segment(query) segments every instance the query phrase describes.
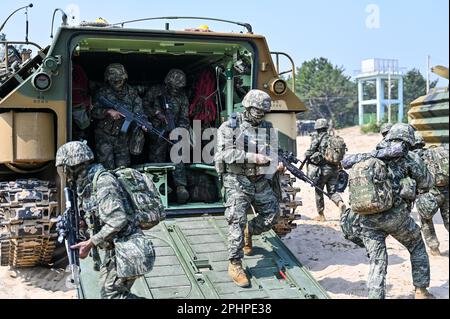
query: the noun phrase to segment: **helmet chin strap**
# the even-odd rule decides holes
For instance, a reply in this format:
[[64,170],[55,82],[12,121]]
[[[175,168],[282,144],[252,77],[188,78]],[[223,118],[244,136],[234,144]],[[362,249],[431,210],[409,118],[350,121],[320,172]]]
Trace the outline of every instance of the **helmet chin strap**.
[[259,119],[251,115],[250,111],[246,110],[244,112],[244,118],[253,125],[255,126],[260,124],[262,122],[263,118],[263,117]]

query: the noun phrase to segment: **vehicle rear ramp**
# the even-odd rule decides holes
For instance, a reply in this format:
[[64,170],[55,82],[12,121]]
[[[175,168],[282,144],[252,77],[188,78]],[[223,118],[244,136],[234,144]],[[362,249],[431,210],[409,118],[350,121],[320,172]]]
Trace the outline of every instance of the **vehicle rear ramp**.
[[[250,276],[251,286],[247,288],[241,288],[234,284],[228,274],[227,223],[223,216],[209,216],[168,219],[153,229],[145,232],[153,242],[156,253],[156,261],[152,271],[137,280],[132,288],[132,292],[142,297],[160,299],[324,299],[329,298],[326,292],[307,270],[295,257],[272,230],[261,235],[253,237],[254,251],[253,256],[244,256],[243,265]],[[81,298],[100,298],[99,272],[93,271],[93,262],[91,257],[81,261],[81,284],[78,291]]]

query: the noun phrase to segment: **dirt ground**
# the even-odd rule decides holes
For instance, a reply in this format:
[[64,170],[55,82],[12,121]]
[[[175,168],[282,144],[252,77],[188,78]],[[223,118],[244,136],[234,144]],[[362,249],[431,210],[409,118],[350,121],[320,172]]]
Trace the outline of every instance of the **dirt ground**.
[[[328,292],[332,298],[347,299],[367,298],[366,282],[368,271],[368,261],[365,251],[343,238],[338,225],[339,212],[332,202],[325,200],[327,222],[319,223],[312,220],[316,214],[313,188],[300,181],[302,205],[298,210],[302,217],[296,221],[297,227],[283,239],[288,246],[302,263],[309,268],[312,274]],[[66,288],[64,272],[60,269],[35,268],[12,271],[7,267],[0,267],[0,298],[47,299],[66,299],[75,298],[74,290]],[[389,237],[387,241],[389,258],[389,263],[387,281],[387,297],[398,299],[413,298],[413,289],[411,275],[411,270],[408,251],[393,239]],[[443,225],[442,220],[439,216],[435,216],[435,223],[438,236],[441,243],[442,256],[436,257],[430,256],[431,270],[431,284],[430,291],[438,298],[449,299],[449,236]],[[363,152],[372,150],[381,137],[377,134],[363,136],[356,127],[337,131],[346,141],[349,153]],[[310,143],[310,137],[298,137],[298,147],[300,158]],[[343,193],[344,200],[348,202],[348,193]]]

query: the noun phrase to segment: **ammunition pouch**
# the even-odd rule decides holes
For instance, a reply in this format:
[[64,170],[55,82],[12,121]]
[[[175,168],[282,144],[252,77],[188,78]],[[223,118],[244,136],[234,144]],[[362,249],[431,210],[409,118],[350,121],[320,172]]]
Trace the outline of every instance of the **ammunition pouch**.
[[261,175],[260,172],[259,166],[255,164],[225,164],[225,168],[226,173],[231,173],[236,175],[253,176]]
[[315,165],[319,165],[324,159],[323,160],[323,155],[319,152],[314,153],[309,159],[309,162]]
[[413,201],[416,199],[416,182],[412,179],[407,177],[401,180],[400,181],[400,196],[401,198],[406,200]]
[[122,125],[123,125],[124,119],[115,120],[110,117],[108,117],[104,119],[98,121],[97,127],[101,128],[103,131],[109,135],[114,136],[118,136],[120,133]]
[[145,136],[143,130],[139,127],[135,126],[133,130],[130,138],[129,147],[130,154],[135,155],[140,155],[142,152],[144,147],[145,141]]

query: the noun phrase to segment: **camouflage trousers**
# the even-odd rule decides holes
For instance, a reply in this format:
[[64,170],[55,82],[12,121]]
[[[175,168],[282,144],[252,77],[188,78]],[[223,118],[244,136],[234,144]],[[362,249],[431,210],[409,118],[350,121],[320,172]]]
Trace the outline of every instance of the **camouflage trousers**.
[[250,234],[257,235],[269,230],[276,224],[279,214],[279,204],[275,194],[268,181],[264,176],[252,177],[227,173],[223,175],[223,184],[225,189],[226,199],[226,207],[225,216],[229,226],[228,238],[229,240],[229,259],[242,259],[244,255],[243,253],[244,241],[244,232],[247,222],[247,213],[253,205],[257,216],[248,222],[249,230]]
[[131,293],[131,288],[138,277],[122,278],[118,277],[117,273],[116,262],[116,258],[113,254],[113,251],[110,250],[106,252],[105,259],[100,270],[100,278],[101,288],[100,295],[102,299],[138,299],[142,298]]
[[114,169],[121,166],[129,167],[131,162],[130,157],[128,141],[128,136],[121,134],[118,136],[112,136],[107,134],[101,129],[95,129],[95,148],[97,159],[106,169]]
[[[424,238],[427,245],[430,249],[438,249],[440,244],[438,239],[436,235],[435,227],[434,226],[433,219],[427,219],[420,217],[421,221],[422,233]],[[439,209],[442,218],[445,226],[446,230],[449,231],[449,196],[448,189],[444,189],[446,190],[442,190],[438,197]]]
[[[328,165],[322,165],[320,168],[320,176],[318,177],[317,186],[323,190],[326,185],[327,191],[331,196],[331,200],[337,205],[342,199],[340,195],[336,191],[336,187],[338,180],[338,171],[337,167],[335,167]],[[323,215],[324,209],[325,208],[324,201],[324,196],[321,192],[316,189],[315,192],[315,196],[317,212],[319,215]]]
[[370,267],[368,279],[369,299],[385,299],[385,294],[386,278],[388,262],[388,258],[386,244],[386,237],[390,235],[406,247],[410,254],[413,284],[416,287],[425,288],[429,286],[430,280],[430,268],[428,255],[421,234],[420,228],[414,221],[406,204],[402,203],[386,212],[377,214],[360,216],[361,236],[370,259]]
[[[167,141],[163,140],[159,140],[155,138],[151,138],[151,143],[149,149],[149,161],[152,163],[164,163],[171,162],[170,157],[170,145]],[[175,169],[172,173],[173,182],[175,187],[180,186],[187,186],[187,182],[186,171],[184,163],[180,163],[175,165]]]

